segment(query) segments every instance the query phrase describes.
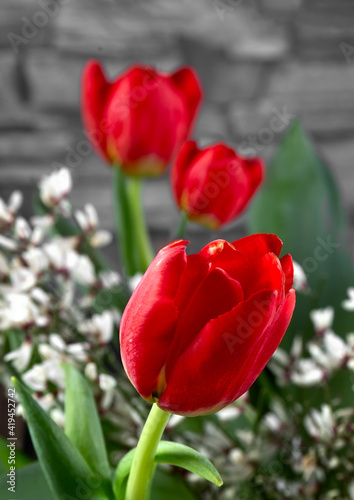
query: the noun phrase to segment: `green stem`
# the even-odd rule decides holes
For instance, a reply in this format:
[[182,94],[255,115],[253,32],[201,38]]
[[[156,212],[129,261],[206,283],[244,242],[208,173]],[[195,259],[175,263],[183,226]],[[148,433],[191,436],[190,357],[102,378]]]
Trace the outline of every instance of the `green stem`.
[[127,276],[133,276],[137,273],[144,273],[151,262],[154,256],[145,222],[141,199],[141,186],[142,182],[140,179],[129,177],[124,174],[119,166],[114,167],[114,179],[113,186],[115,219],[117,231],[119,251],[123,269]]
[[181,216],[179,224],[173,238],[173,240],[177,240],[183,238],[185,233],[186,225],[187,227],[188,220],[187,216],[185,212],[181,212]]
[[130,202],[131,212],[133,224],[133,231],[135,236],[134,241],[137,246],[137,251],[139,266],[139,272],[144,273],[150,264],[154,257],[154,255],[145,220],[143,211],[142,200],[142,179],[131,177],[127,179],[128,194]]
[[128,481],[125,500],[149,500],[150,496],[150,491],[152,479],[155,467],[154,459],[158,445],[170,416],[170,414],[160,409],[157,404],[153,404],[152,408],[144,427],[137,446],[132,465]]

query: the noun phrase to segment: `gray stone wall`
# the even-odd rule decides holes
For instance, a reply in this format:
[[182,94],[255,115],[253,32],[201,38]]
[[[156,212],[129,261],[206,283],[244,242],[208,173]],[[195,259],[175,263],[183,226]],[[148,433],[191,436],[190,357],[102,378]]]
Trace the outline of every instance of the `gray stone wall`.
[[[352,228],[354,224],[354,4],[351,0],[43,0],[1,0],[0,34],[0,196],[7,196],[16,186],[30,196],[38,179],[58,162],[71,166],[76,184],[71,198],[76,207],[90,201],[96,205],[104,227],[113,229],[112,203],[110,192],[111,172],[93,153],[83,146],[85,139],[79,114],[79,93],[80,75],[86,60],[92,57],[101,58],[112,77],[130,64],[137,61],[156,65],[160,70],[170,70],[182,64],[192,64],[200,74],[205,90],[205,103],[197,126],[196,137],[203,142],[225,140],[242,149],[257,139],[257,152],[268,161],[281,135],[281,131],[274,133],[271,141],[263,139],[274,115],[285,111],[301,118],[323,156],[327,159],[339,183]],[[144,194],[148,223],[157,247],[165,242],[178,215],[169,193],[168,177],[146,183]],[[226,237],[237,237],[245,232],[245,216],[223,232]],[[198,234],[197,246],[210,239],[210,234],[192,225],[189,230]],[[115,260],[115,250],[112,246],[110,259]],[[354,231],[350,230],[350,241],[354,242]],[[30,211],[29,197],[24,210]]]

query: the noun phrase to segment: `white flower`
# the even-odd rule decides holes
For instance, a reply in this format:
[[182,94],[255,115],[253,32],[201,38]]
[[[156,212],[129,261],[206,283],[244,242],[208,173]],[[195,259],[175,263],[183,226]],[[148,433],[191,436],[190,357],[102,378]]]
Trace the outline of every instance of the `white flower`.
[[296,290],[300,291],[304,291],[308,289],[308,284],[306,275],[302,267],[297,262],[293,261],[294,275],[294,282],[293,286]]
[[55,220],[54,216],[51,214],[45,214],[47,215],[39,216],[34,216],[30,218],[30,221],[33,226],[36,227],[40,228],[41,230],[45,230],[50,228],[53,224]]
[[49,262],[48,258],[44,251],[40,248],[32,247],[23,253],[22,256],[26,263],[33,272],[38,275],[44,271],[48,268]]
[[304,422],[305,427],[308,432],[312,437],[316,439],[320,439],[324,441],[328,441],[334,436],[335,422],[334,417],[330,405],[323,405],[320,411],[316,410],[312,410],[310,415],[305,417]]
[[11,361],[15,369],[19,372],[24,371],[28,366],[30,362],[32,355],[33,348],[31,340],[25,340],[19,348],[8,353],[4,356],[4,360],[7,362]]
[[67,350],[68,355],[72,357],[76,360],[80,362],[87,362],[88,358],[87,350],[89,349],[89,344],[85,343],[73,343],[68,345],[66,350]]
[[112,234],[105,230],[97,230],[98,222],[99,222],[97,212],[95,207],[91,204],[86,204],[83,211],[79,210],[76,211],[75,216],[78,223],[83,232],[86,233],[89,240],[91,246],[96,247],[100,247],[105,246],[111,243],[112,239]]
[[350,311],[354,311],[354,287],[352,287],[347,290],[348,295],[348,299],[342,302],[342,306],[345,310]]
[[326,330],[331,328],[333,323],[334,315],[334,309],[331,307],[326,307],[326,308],[310,311],[310,318],[313,324],[315,331],[319,334],[323,334]]
[[106,230],[97,230],[89,239],[90,245],[95,248],[103,247],[109,245],[112,241],[112,236],[110,232]]
[[172,414],[167,424],[166,429],[170,429],[174,428],[185,419],[185,417],[180,415],[174,414]]
[[114,286],[121,284],[122,280],[120,275],[116,272],[112,271],[101,271],[99,275],[99,280],[100,278],[103,287],[106,288],[111,288]]
[[0,223],[11,224],[14,220],[16,215],[22,204],[23,198],[21,191],[14,191],[10,196],[8,203],[7,205],[4,200],[0,198]]
[[68,255],[68,267],[70,270],[72,278],[78,283],[84,285],[88,286],[93,285],[96,281],[95,270],[92,261],[85,255],[81,255],[71,251]]
[[56,349],[61,352],[64,352],[67,346],[65,342],[62,337],[59,334],[53,333],[49,335],[49,341],[52,347]]
[[138,285],[141,280],[142,276],[144,276],[140,273],[138,273],[134,275],[135,276],[129,278],[128,281],[129,288],[130,288],[133,292]]
[[55,398],[53,394],[52,393],[48,393],[44,395],[33,394],[34,399],[35,399],[44,410],[48,412],[55,404]]
[[29,290],[36,285],[36,277],[33,272],[29,269],[25,267],[21,267],[11,271],[10,275],[11,285],[12,283],[13,292],[24,292]]
[[111,311],[106,311],[99,315],[95,315],[88,321],[82,324],[79,328],[80,332],[91,336],[95,337],[100,344],[104,344],[109,343],[113,336],[114,326],[114,315]]
[[241,407],[231,406],[230,406],[221,410],[216,414],[218,418],[221,422],[226,422],[234,419],[241,415],[243,412]]
[[85,376],[90,380],[92,381],[96,381],[98,376],[97,365],[93,362],[89,362],[85,367],[84,372]]
[[47,381],[46,373],[43,364],[35,364],[30,370],[23,374],[22,378],[25,384],[34,390],[42,392],[46,389]]
[[107,410],[112,404],[114,399],[115,389],[117,383],[115,379],[111,376],[106,374],[99,374],[99,386],[103,393],[103,396],[101,401],[101,405],[102,409]]
[[32,231],[28,223],[24,218],[20,217],[18,217],[15,222],[14,231],[15,238],[20,240],[29,241],[31,237]]
[[309,351],[312,357],[318,364],[326,369],[332,370],[341,366],[348,356],[349,354],[349,348],[347,344],[337,335],[333,331],[329,330],[325,332],[323,339],[323,348],[319,347],[317,344],[311,343],[309,345]]
[[69,269],[69,265],[75,265],[75,261],[72,256],[70,258],[70,253],[77,253],[73,251],[77,247],[78,239],[77,237],[62,238],[58,237],[59,238],[54,238],[51,242],[44,245],[43,249],[49,260],[49,262],[54,268],[58,270],[62,270]]
[[64,412],[60,409],[59,408],[55,408],[51,410],[50,415],[51,417],[54,421],[59,427],[64,428],[65,426],[65,416]]
[[20,327],[24,327],[32,325],[44,326],[47,322],[47,318],[41,315],[39,309],[33,302],[28,295],[17,293],[10,293],[6,295],[3,307],[0,304],[0,328]]
[[312,386],[317,384],[324,380],[324,373],[322,369],[311,359],[300,359],[296,364],[293,370],[290,375],[292,382],[300,386]]
[[31,290],[30,295],[32,299],[40,305],[44,306],[48,306],[50,302],[50,298],[48,294],[42,289],[38,287],[36,287]]
[[42,201],[46,206],[53,207],[59,204],[67,195],[70,191],[72,187],[72,180],[70,172],[66,167],[52,173],[41,180],[39,185],[40,197]]
[[18,246],[16,242],[15,241],[0,234],[0,246],[7,250],[13,251],[17,249]]

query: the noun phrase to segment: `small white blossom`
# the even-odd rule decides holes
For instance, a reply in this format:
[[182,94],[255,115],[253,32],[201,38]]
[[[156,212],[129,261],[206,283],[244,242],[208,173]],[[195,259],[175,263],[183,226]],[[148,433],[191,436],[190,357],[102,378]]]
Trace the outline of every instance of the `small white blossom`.
[[109,409],[113,402],[114,398],[115,388],[117,384],[116,380],[112,376],[105,374],[99,374],[99,387],[103,392],[103,396],[101,402],[101,407],[105,410]]
[[292,372],[290,376],[293,383],[300,386],[312,386],[317,384],[324,380],[324,373],[322,369],[311,359],[300,359],[296,364],[296,366]]
[[341,338],[332,331],[329,330],[325,332],[323,339],[323,348],[319,347],[317,344],[311,343],[309,345],[309,351],[312,357],[318,364],[326,369],[332,370],[341,366],[347,358],[349,354],[349,347]]
[[7,237],[0,234],[0,246],[5,249],[8,250],[13,251],[17,249],[17,243],[13,240]]
[[9,275],[10,271],[10,267],[8,262],[5,256],[1,251],[0,254],[0,275],[7,276]]
[[50,416],[59,427],[64,428],[65,426],[65,416],[64,412],[60,409],[59,408],[55,408],[50,411]]
[[24,218],[20,217],[18,217],[15,222],[14,231],[15,238],[19,240],[29,241],[31,237],[32,231],[28,223]]
[[70,191],[72,187],[72,180],[70,172],[66,167],[52,173],[48,176],[42,179],[39,185],[40,195],[41,200],[45,205],[49,207],[53,207],[59,204],[67,195]]
[[12,291],[16,293],[17,292],[21,293],[22,292],[28,291],[33,288],[36,284],[36,277],[33,272],[29,269],[25,267],[21,267],[11,271],[10,276],[12,287]]
[[22,254],[24,260],[31,270],[37,275],[48,269],[49,261],[47,256],[42,249],[36,247],[32,247],[26,251]]
[[70,252],[68,255],[68,265],[72,276],[75,281],[80,284],[89,286],[94,284],[96,281],[95,270],[92,261],[85,255],[80,255],[75,252]]
[[33,347],[31,341],[26,339],[18,349],[11,351],[4,356],[4,360],[7,362],[11,362],[16,370],[19,372],[23,372],[28,366],[30,362],[32,355]]
[[354,311],[354,287],[352,287],[347,290],[348,297],[349,298],[342,302],[342,306],[345,310],[350,311]]
[[84,372],[85,376],[90,380],[92,381],[96,381],[98,376],[98,374],[97,365],[93,362],[89,362],[85,367]]
[[105,344],[111,341],[113,336],[114,326],[114,314],[110,311],[106,311],[99,315],[94,315],[90,320],[83,323],[79,328],[80,332],[91,336],[95,337],[100,344]]
[[334,436],[335,422],[334,417],[330,406],[327,405],[323,405],[320,411],[316,410],[312,410],[310,415],[305,417],[304,423],[305,427],[311,436],[316,439],[320,439],[324,441],[328,441]]
[[326,308],[310,311],[310,318],[313,324],[315,331],[319,334],[323,334],[324,332],[332,327],[334,316],[334,309],[331,307],[326,307]]
[[25,384],[29,386],[33,390],[42,392],[46,389],[47,383],[47,379],[45,370],[43,364],[35,364],[30,370],[23,374],[22,378]]
[[131,291],[133,292],[136,288],[141,280],[142,276],[144,276],[140,273],[138,273],[128,279],[128,284]]
[[293,261],[294,275],[294,282],[293,287],[298,291],[304,291],[308,289],[308,284],[306,275],[302,267],[297,262]]

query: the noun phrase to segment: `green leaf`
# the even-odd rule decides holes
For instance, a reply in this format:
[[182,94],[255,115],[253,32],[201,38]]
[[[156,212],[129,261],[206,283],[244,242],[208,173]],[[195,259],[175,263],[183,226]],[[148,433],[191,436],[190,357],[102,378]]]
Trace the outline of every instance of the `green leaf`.
[[111,473],[102,429],[94,398],[90,387],[87,381],[79,371],[71,364],[64,365],[66,376],[65,424],[65,433],[73,444],[79,451],[93,471],[97,473],[106,479],[110,480]]
[[155,459],[156,463],[165,463],[180,467],[194,473],[218,486],[223,484],[222,478],[210,461],[197,451],[183,444],[166,441],[161,441],[159,444]]
[[151,500],[182,500],[197,500],[196,498],[181,478],[173,475],[171,473],[161,469],[157,468],[154,477],[152,488]]
[[[0,474],[7,473],[9,470],[8,457],[9,459],[9,450],[8,446],[9,441],[4,439],[0,436]],[[25,453],[18,449],[16,449],[16,471],[32,462],[31,458],[25,454]]]
[[269,166],[265,185],[251,208],[249,216],[249,228],[251,233],[266,232],[275,233],[284,241],[284,253],[291,253],[293,257],[305,270],[311,288],[314,292],[308,295],[297,294],[297,304],[292,322],[283,342],[283,347],[289,348],[295,333],[301,332],[306,341],[313,336],[313,329],[309,317],[309,310],[330,305],[334,306],[336,312],[334,327],[335,331],[342,335],[351,330],[352,317],[341,308],[341,303],[346,297],[347,288],[354,285],[354,270],[346,246],[346,236],[345,232],[346,218],[336,183],[329,169],[317,154],[311,142],[306,135],[299,121],[292,123]]
[[26,466],[18,470],[16,465],[16,483],[15,494],[8,491],[9,484],[7,482],[8,476],[4,475],[0,477],[0,498],[5,499],[14,497],[15,498],[23,500],[55,500],[55,498],[52,494],[38,462]]
[[[194,473],[218,486],[223,484],[222,478],[210,461],[198,452],[187,446],[182,444],[166,441],[161,441],[158,446],[155,458],[155,463],[161,463],[168,464],[183,468]],[[116,470],[113,486],[116,499],[124,500],[124,495],[127,479],[129,475],[135,452],[135,448],[125,455],[119,464]]]
[[73,500],[80,496],[84,495],[86,499],[94,500],[110,498],[103,491],[103,480],[92,472],[86,461],[64,433],[34,399],[24,384],[17,379],[13,379],[13,383],[24,410],[33,444],[42,470],[52,494],[54,500]]

